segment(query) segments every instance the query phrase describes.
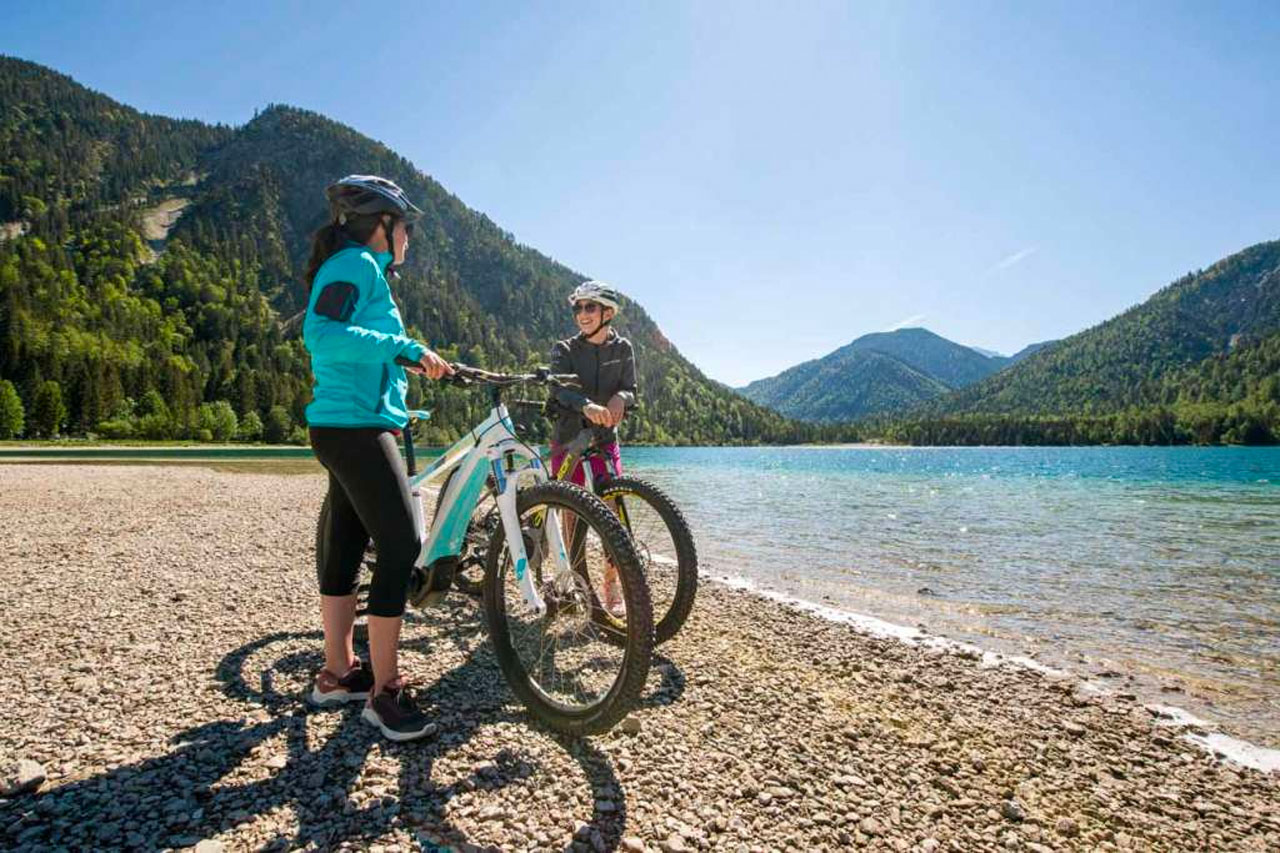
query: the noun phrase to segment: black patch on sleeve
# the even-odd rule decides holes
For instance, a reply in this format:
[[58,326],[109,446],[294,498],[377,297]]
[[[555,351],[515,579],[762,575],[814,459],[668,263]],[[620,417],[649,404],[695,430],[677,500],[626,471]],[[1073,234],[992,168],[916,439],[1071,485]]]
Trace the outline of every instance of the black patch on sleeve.
[[359,293],[358,289],[354,284],[347,282],[334,282],[325,286],[317,299],[314,310],[318,314],[339,322],[348,322],[355,309]]

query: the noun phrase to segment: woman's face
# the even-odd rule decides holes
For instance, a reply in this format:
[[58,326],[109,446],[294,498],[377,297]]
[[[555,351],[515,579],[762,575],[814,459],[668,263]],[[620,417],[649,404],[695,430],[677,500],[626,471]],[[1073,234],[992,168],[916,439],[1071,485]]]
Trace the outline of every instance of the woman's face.
[[601,324],[612,315],[612,310],[594,302],[586,301],[579,301],[573,305],[573,313],[575,321],[580,331],[589,336],[599,330]]
[[393,232],[393,237],[394,247],[393,251],[394,263],[399,264],[403,263],[406,256],[409,239],[412,232],[412,225],[408,224],[405,220],[401,219],[396,222]]

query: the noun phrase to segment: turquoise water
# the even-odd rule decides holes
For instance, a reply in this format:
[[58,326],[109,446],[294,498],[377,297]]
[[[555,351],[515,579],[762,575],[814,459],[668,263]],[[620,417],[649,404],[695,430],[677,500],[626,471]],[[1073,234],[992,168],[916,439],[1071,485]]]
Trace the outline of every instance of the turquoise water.
[[1280,745],[1280,448],[627,448],[623,459],[633,472],[658,482],[676,498],[694,526],[705,572],[734,576],[814,602],[865,613],[1041,660],[1086,675],[1119,672],[1105,680],[1150,700],[1187,708],[1265,744]]

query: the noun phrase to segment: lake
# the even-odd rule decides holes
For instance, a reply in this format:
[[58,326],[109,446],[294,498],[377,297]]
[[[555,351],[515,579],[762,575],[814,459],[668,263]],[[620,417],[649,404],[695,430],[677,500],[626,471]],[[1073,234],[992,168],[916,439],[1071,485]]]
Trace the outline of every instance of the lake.
[[627,448],[623,460],[633,473],[659,482],[680,503],[695,530],[704,571],[743,579],[800,599],[876,616],[1093,676],[1152,701],[1188,708],[1260,743],[1280,746],[1280,448]]

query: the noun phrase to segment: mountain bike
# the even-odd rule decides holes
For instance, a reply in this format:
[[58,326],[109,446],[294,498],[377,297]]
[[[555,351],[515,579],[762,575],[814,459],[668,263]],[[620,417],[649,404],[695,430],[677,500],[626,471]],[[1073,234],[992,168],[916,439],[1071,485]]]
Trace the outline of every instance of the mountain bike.
[[[558,470],[550,472],[556,481],[569,481],[576,466],[581,462],[586,489],[600,497],[618,516],[633,539],[648,584],[655,622],[655,643],[662,643],[674,636],[686,621],[693,607],[698,580],[696,547],[691,530],[680,510],[665,492],[646,480],[618,474],[612,469],[611,460],[595,445],[595,433],[588,425],[565,446],[566,454]],[[596,616],[611,625],[622,624],[607,606]],[[592,458],[603,459],[606,473],[600,477],[594,476]]]
[[[570,484],[551,480],[538,454],[517,436],[502,394],[513,385],[570,386],[577,377],[551,374],[544,369],[532,374],[499,374],[454,364],[454,385],[488,385],[492,407],[488,417],[419,473],[416,466],[412,425],[429,417],[429,412],[412,411],[410,425],[402,432],[417,529],[423,545],[413,572],[409,601],[416,607],[438,603],[448,590],[466,549],[469,523],[489,482],[496,505],[495,521],[485,544],[481,593],[486,622],[500,668],[516,696],[550,729],[574,736],[606,732],[636,705],[648,674],[653,643],[652,606],[637,553],[623,525],[599,498]],[[593,612],[600,606],[589,584],[607,562],[617,568],[627,613],[625,622],[606,622]],[[424,521],[421,502],[422,487],[441,482],[436,515],[428,529]],[[317,558],[323,559],[330,512],[327,497],[316,528]],[[572,530],[574,539],[567,544],[561,531]]]
[[[645,480],[613,474],[608,460],[593,443],[594,433],[588,425],[566,447],[566,456],[558,471],[550,472],[554,480],[567,482],[580,460],[585,474],[585,488],[598,496],[615,512],[631,536],[645,574],[653,609],[655,644],[665,642],[675,635],[687,620],[695,600],[698,576],[698,557],[692,532],[678,507],[659,487]],[[481,584],[477,569],[483,565],[485,545],[499,522],[496,490],[490,481],[468,528],[460,570],[454,578],[457,589],[478,596]],[[605,606],[604,573],[593,576],[593,618],[617,635],[627,620]],[[598,479],[592,475],[591,457],[605,457],[607,475]],[[543,402],[516,400],[514,405],[545,414]]]

